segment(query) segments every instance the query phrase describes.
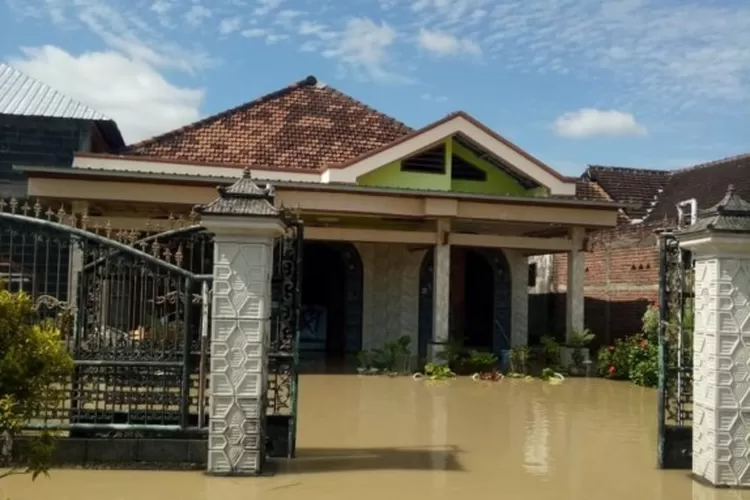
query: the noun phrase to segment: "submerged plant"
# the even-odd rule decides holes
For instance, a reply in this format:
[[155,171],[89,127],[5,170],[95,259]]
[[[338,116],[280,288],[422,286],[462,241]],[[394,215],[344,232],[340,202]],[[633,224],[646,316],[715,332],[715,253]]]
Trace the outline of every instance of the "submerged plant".
[[527,372],[528,363],[530,355],[530,348],[526,345],[512,347],[510,354],[510,369],[511,373],[515,373],[525,375]]
[[455,377],[455,373],[450,369],[450,367],[444,364],[431,363],[427,363],[424,368],[424,374],[432,380],[440,380]]
[[560,343],[553,337],[549,335],[544,335],[540,340],[542,344],[544,352],[544,358],[546,366],[554,369],[558,369],[560,365],[560,358],[561,352]]

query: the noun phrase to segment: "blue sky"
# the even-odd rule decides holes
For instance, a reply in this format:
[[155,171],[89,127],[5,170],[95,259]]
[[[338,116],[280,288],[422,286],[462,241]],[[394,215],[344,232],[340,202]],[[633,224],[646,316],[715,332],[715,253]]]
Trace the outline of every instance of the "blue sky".
[[750,151],[750,4],[737,0],[74,0],[0,0],[0,58],[117,120],[127,140],[133,141],[163,132],[262,95],[311,75],[417,128],[459,109],[465,110],[507,138],[566,174],[580,174],[588,163],[670,169]]

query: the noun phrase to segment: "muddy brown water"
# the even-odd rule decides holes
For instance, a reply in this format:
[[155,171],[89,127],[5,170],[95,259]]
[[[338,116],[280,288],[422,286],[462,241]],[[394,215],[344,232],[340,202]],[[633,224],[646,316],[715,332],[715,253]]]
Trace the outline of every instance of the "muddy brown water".
[[461,379],[440,383],[415,382],[409,378],[358,377],[351,375],[310,375],[301,377],[300,389],[298,458],[282,465],[277,476],[265,478],[211,478],[199,472],[56,470],[32,483],[28,477],[18,476],[0,480],[0,497],[15,500],[227,500],[242,499],[281,500],[454,499],[614,500],[683,499],[705,500],[750,499],[750,491],[713,490],[694,483],[685,472],[656,470],[656,391],[598,379],[570,379],[558,386],[541,382],[508,381],[484,383]]

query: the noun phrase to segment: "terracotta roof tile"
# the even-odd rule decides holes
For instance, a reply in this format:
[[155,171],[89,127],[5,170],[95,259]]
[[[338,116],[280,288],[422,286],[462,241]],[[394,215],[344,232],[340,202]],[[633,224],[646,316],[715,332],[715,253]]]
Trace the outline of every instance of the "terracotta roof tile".
[[129,146],[123,154],[149,156],[172,160],[309,170],[318,170],[328,166],[342,163],[389,143],[400,137],[413,132],[411,128],[330,87],[319,85],[313,76],[285,88],[221,113],[206,118],[182,128]]
[[628,217],[635,219],[643,218],[651,207],[655,197],[659,194],[659,190],[664,188],[671,174],[669,171],[607,166],[591,165],[584,174],[582,178],[597,183],[615,202],[632,205],[624,210]]
[[750,153],[737,156],[726,158],[684,169],[673,171],[663,191],[658,198],[658,202],[646,220],[655,221],[666,219],[673,220],[677,218],[676,204],[687,199],[696,198],[699,209],[706,209],[719,202],[725,195],[729,185],[733,185],[735,193],[746,199],[750,199]]
[[578,179],[576,185],[576,198],[579,199],[593,201],[613,201],[613,200],[604,189],[595,182],[584,179]]

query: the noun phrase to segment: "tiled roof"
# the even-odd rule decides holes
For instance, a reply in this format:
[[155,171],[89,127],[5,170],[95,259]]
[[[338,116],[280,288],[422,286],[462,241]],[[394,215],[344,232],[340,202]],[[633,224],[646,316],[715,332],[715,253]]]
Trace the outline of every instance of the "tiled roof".
[[110,121],[107,116],[83,104],[68,97],[5,63],[0,63],[0,114],[76,119],[101,121]]
[[584,174],[582,178],[593,182],[600,186],[615,202],[632,205],[624,209],[626,214],[632,219],[640,219],[647,215],[647,210],[651,207],[655,197],[659,194],[659,190],[664,188],[671,174],[669,171],[629,168],[621,167],[591,165]]
[[750,154],[746,154],[723,159],[681,170],[673,171],[662,192],[658,197],[658,202],[652,212],[648,215],[647,220],[652,221],[667,219],[676,219],[677,214],[675,204],[688,199],[696,198],[699,209],[705,209],[718,203],[725,195],[729,185],[733,185],[735,193],[745,199],[750,199]]
[[330,87],[319,85],[315,77],[309,77],[290,86],[216,115],[211,116],[182,128],[130,146],[124,150],[125,154],[152,156],[165,159],[212,163],[222,163],[292,169],[315,170],[345,162],[412,132],[411,128]]
[[599,185],[586,179],[578,179],[576,185],[576,198],[584,200],[599,201],[613,201],[612,197]]

